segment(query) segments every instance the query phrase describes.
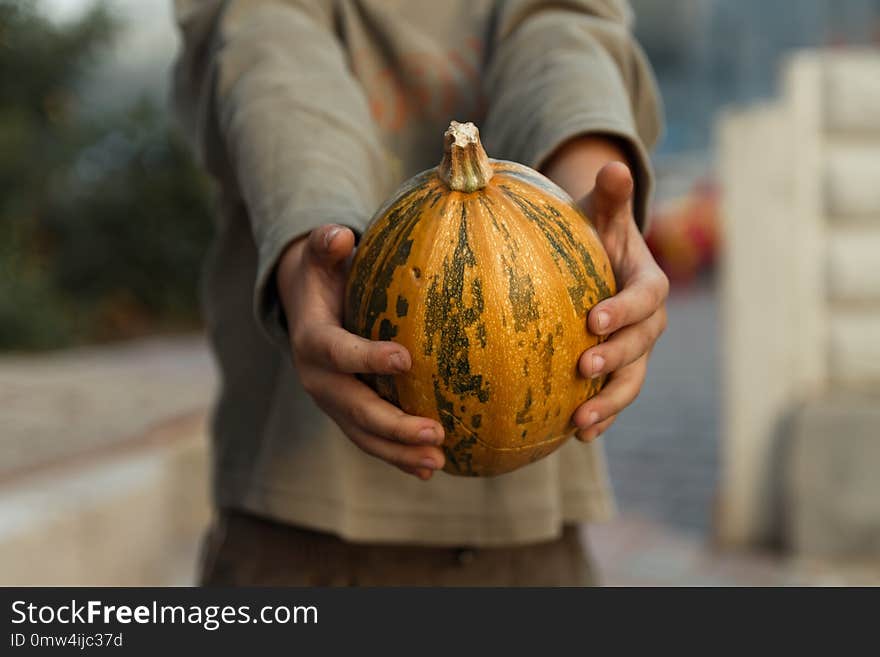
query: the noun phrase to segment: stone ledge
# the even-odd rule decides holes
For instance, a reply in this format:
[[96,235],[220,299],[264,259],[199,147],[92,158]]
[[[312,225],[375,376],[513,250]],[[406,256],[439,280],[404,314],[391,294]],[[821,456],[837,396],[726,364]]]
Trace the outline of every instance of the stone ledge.
[[862,143],[852,143],[832,145],[828,150],[825,177],[827,194],[826,201],[826,209],[830,214],[871,218],[880,216],[880,187],[877,183],[880,178],[880,160],[877,155],[880,150],[880,139],[874,142]]
[[193,571],[199,538],[209,519],[208,470],[204,411],[166,421],[141,436],[140,440],[87,460],[81,458],[65,464],[59,463],[6,480],[0,486],[0,585],[117,585],[134,586],[190,583],[181,579],[181,572]]
[[880,381],[880,318],[880,314],[871,305],[860,309],[851,309],[838,308],[830,315],[829,328],[829,344],[828,355],[830,374],[833,384],[841,385],[845,388],[854,387],[872,387],[876,390]]
[[880,132],[880,55],[875,51],[857,51],[853,52],[833,54],[827,57],[824,70],[825,124],[827,129],[832,131],[853,132],[869,131]]
[[828,261],[829,293],[833,301],[880,301],[880,227],[879,223],[876,229],[862,229],[831,227],[829,231]]

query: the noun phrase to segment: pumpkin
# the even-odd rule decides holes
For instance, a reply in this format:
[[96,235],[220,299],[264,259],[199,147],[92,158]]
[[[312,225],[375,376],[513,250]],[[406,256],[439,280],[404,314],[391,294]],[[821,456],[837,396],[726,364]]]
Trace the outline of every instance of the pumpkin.
[[373,340],[392,340],[406,347],[412,356],[412,369],[401,375],[364,377],[381,396],[410,414],[438,419],[445,429],[446,472],[459,475],[491,476],[509,472],[552,453],[575,431],[570,418],[577,407],[600,390],[604,379],[585,380],[576,369],[580,354],[601,339],[587,331],[587,314],[596,303],[616,292],[612,269],[595,229],[564,191],[538,172],[517,163],[488,159],[474,124],[453,122],[445,134],[445,152],[440,165],[408,180],[376,214],[361,238],[350,271],[345,300],[345,325],[349,331]]

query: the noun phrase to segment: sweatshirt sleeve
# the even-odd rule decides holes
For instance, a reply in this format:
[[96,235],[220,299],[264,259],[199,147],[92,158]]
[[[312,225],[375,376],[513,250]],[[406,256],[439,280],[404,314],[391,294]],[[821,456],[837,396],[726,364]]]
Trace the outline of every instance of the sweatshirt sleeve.
[[273,276],[281,253],[291,241],[322,224],[334,222],[362,231],[387,186],[387,163],[363,92],[350,73],[343,50],[335,36],[326,3],[273,0],[176,0],[176,12],[184,43],[175,68],[175,102],[181,122],[204,166],[218,179],[226,194],[236,194],[245,202],[258,252],[258,268],[254,293],[254,313],[269,336],[286,345],[286,327]]
[[569,139],[588,133],[601,133],[618,138],[628,149],[635,179],[634,215],[641,229],[646,229],[648,200],[654,184],[647,150],[654,146],[661,132],[661,106],[655,82],[645,57],[630,32],[632,16],[626,2],[614,0],[512,0],[498,4],[485,83],[490,110],[483,131],[488,149],[497,157],[521,162],[538,169],[555,150]]

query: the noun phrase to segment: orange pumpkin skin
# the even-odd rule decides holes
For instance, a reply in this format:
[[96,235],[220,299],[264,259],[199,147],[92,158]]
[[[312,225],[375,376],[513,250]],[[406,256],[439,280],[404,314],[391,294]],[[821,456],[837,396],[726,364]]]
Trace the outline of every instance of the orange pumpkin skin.
[[563,190],[534,170],[516,163],[487,159],[489,180],[475,192],[451,189],[441,166],[412,177],[376,215],[363,235],[353,262],[345,299],[346,329],[372,340],[392,340],[408,348],[412,358],[412,370],[402,375],[365,377],[380,395],[410,414],[437,419],[445,428],[446,473],[488,477],[509,472],[552,453],[575,431],[570,418],[577,407],[600,390],[605,378],[585,379],[576,371],[580,354],[601,340],[586,329],[589,309],[616,291],[612,269],[595,229]]

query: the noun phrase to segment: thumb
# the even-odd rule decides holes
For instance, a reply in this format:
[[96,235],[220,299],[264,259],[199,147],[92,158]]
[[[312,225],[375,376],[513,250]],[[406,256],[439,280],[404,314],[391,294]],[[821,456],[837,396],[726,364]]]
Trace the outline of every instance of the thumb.
[[346,227],[336,224],[326,224],[315,229],[309,234],[306,255],[312,265],[316,265],[331,272],[340,268],[351,254],[354,248],[355,238],[353,231]]
[[341,317],[348,259],[353,250],[355,240],[353,230],[337,224],[327,224],[314,229],[309,233],[301,257],[298,277],[284,277],[285,281],[297,281],[296,285],[282,292],[300,299],[307,312],[300,315],[339,323]]
[[582,199],[580,205],[589,218],[596,223],[598,227],[605,227],[611,222],[621,218],[628,220],[628,209],[632,198],[634,186],[633,178],[629,168],[624,163],[615,161],[604,165],[598,172],[593,190]]

